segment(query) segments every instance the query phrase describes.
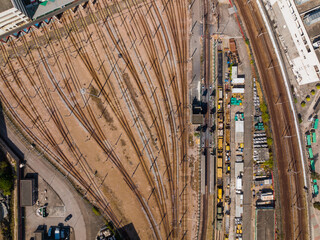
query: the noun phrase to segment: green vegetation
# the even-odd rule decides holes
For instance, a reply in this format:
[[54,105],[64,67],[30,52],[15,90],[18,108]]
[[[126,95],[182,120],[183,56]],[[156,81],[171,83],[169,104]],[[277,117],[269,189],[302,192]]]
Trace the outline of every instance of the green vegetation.
[[261,115],[263,121],[265,125],[267,124],[270,118],[269,114],[268,113],[267,105],[265,103],[261,103],[260,105],[260,109],[262,113],[262,117]]
[[5,161],[2,160],[0,163],[0,191],[1,191],[6,195],[10,195],[13,188],[14,177],[13,174],[12,169],[9,164]]
[[315,90],[313,89],[310,91],[311,95],[315,95]]
[[306,106],[306,102],[304,101],[301,102],[301,107],[305,107]]
[[314,208],[317,208],[315,209],[320,210],[320,202],[314,202],[313,204]]
[[268,137],[267,140],[267,145],[270,147],[272,147],[273,141],[274,140],[270,137]]
[[267,105],[265,103],[261,103],[260,106],[261,113],[262,112],[267,112]]
[[267,170],[272,170],[273,168],[273,156],[271,155],[268,160],[263,163],[264,168]]
[[306,98],[307,101],[311,101],[309,100],[311,99],[309,95],[307,95]]
[[311,175],[312,180],[320,180],[320,174],[316,173],[318,172],[313,172],[312,170]]
[[319,89],[320,89],[320,84],[318,84],[320,83],[316,84],[316,88]]
[[294,96],[294,102],[297,103],[298,101],[296,96]]
[[248,46],[249,44],[250,43],[248,38],[246,38],[245,42]]
[[194,135],[196,137],[200,137],[200,132],[195,132]]
[[300,113],[298,115],[298,119],[299,123],[302,123],[303,119],[302,121],[302,117]]
[[94,206],[92,208],[93,213],[97,216],[100,216],[101,214],[99,210],[99,209]]
[[7,217],[3,219],[0,224],[0,229],[4,240],[5,239],[13,239],[12,236],[10,225],[10,221],[8,217]]

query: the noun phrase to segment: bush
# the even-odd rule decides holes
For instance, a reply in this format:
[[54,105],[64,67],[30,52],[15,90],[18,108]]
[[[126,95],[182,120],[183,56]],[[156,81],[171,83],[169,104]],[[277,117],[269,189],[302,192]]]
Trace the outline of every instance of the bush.
[[92,208],[93,213],[97,216],[100,216],[101,214],[99,210],[94,206]]
[[267,145],[271,147],[273,143],[273,139],[269,137],[267,139]]
[[267,112],[267,105],[265,103],[261,103],[260,105],[260,109],[262,113]]
[[311,100],[309,99],[311,99],[309,95],[307,97],[306,95],[306,100],[309,101]]
[[296,96],[294,96],[294,102],[297,103],[298,101]]
[[274,157],[270,156],[269,160],[265,161],[263,164],[264,168],[267,170],[272,170],[273,168],[273,158]]
[[311,95],[315,95],[315,90],[313,89],[310,91]]
[[320,174],[319,174],[316,172],[311,172],[311,176],[312,180],[316,180],[314,179],[319,180],[320,180]]
[[1,161],[0,164],[0,190],[6,195],[10,195],[13,188],[13,184],[14,178],[11,167],[10,167],[8,163],[4,161]]
[[302,101],[301,103],[301,107],[305,107],[306,106],[306,102]]
[[263,112],[262,115],[262,119],[264,123],[267,123],[269,120],[269,114],[265,112]]
[[314,208],[317,208],[315,209],[320,210],[320,202],[314,202],[313,204]]

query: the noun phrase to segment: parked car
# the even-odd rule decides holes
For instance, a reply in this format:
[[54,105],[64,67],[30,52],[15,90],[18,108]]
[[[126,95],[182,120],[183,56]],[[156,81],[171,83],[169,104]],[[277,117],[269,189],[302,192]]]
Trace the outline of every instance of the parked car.
[[70,214],[65,218],[65,222],[69,221],[72,217],[72,214]]

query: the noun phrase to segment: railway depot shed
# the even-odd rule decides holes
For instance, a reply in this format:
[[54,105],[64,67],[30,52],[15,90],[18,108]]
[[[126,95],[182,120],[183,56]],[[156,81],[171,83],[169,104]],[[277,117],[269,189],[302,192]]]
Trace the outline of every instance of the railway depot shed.
[[22,179],[24,180],[20,180],[20,192],[21,190],[20,197],[20,204],[22,207],[29,206],[33,206],[34,202],[34,179]]

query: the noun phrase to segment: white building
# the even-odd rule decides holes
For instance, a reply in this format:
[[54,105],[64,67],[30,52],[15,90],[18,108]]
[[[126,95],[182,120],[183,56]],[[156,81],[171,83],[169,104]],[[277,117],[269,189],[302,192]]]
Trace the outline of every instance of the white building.
[[[320,75],[320,63],[318,59],[303,22],[295,4],[295,0],[270,0],[270,6],[275,7],[272,5],[278,4],[279,7],[285,21],[285,25],[280,25],[279,28],[288,29],[294,44],[294,48],[288,48],[282,35],[279,29],[279,38],[282,42],[286,51],[295,52],[297,53],[295,57],[291,57],[291,58],[287,55],[290,64],[292,68],[294,74],[299,85],[301,85],[319,81]],[[312,22],[317,20],[317,14],[313,14],[315,15],[311,15],[305,19],[305,24],[311,24]]]
[[1,0],[0,9],[0,35],[5,33],[16,28],[25,24],[31,20],[27,17],[27,11],[22,1],[23,0]]

